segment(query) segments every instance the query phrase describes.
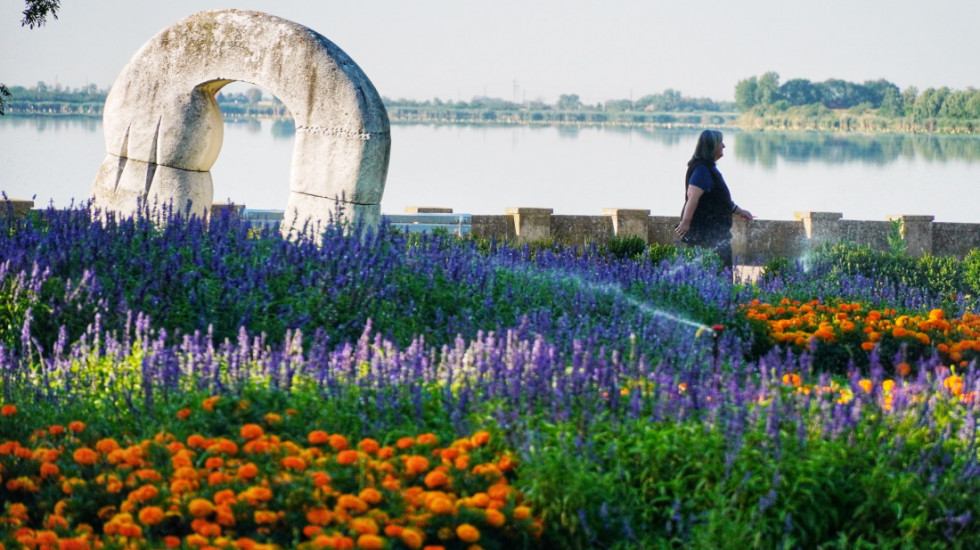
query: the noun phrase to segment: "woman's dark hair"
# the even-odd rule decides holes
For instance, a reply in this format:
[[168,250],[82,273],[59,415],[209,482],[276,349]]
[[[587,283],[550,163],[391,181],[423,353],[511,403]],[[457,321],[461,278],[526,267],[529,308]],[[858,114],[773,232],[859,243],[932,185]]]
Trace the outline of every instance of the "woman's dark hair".
[[721,131],[708,129],[703,131],[699,137],[694,154],[688,164],[689,166],[696,163],[706,163],[713,164],[715,161],[715,152],[718,146],[723,140],[723,135]]

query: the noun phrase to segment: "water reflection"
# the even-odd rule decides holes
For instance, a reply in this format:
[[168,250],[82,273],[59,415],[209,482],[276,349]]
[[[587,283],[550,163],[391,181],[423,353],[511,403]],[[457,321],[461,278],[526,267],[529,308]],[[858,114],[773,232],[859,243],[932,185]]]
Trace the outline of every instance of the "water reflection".
[[973,136],[947,136],[890,134],[854,135],[803,133],[735,132],[734,136],[735,142],[735,157],[741,161],[759,165],[767,169],[774,169],[779,161],[794,163],[822,163],[834,165],[849,163],[859,163],[874,166],[882,166],[901,160],[923,159],[930,161],[964,160],[974,162],[980,159],[980,138]]
[[292,138],[296,132],[295,121],[291,118],[286,119],[278,119],[274,121],[271,126],[271,133],[274,138]]
[[2,121],[12,127],[17,128],[27,127],[42,132],[51,130],[78,129],[88,132],[101,132],[102,126],[102,118],[90,116],[28,116],[8,115],[3,117]]

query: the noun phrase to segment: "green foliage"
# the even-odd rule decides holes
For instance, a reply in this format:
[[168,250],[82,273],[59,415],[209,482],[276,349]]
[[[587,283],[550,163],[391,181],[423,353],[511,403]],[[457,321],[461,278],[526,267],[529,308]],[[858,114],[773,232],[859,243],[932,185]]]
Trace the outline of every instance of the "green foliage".
[[891,254],[896,255],[905,255],[907,252],[907,245],[904,238],[903,224],[901,220],[897,219],[890,220],[890,227],[887,236],[887,240]]
[[627,236],[623,237],[615,236],[606,241],[606,250],[615,257],[622,259],[635,259],[642,255],[647,248],[647,243],[641,238],[637,236]]
[[966,268],[972,264],[949,257],[938,257],[927,254],[917,258],[894,252],[884,253],[874,251],[870,246],[841,242],[821,245],[809,258],[813,268],[828,268],[827,277],[845,277],[859,274],[890,286],[920,289],[928,295],[954,299],[958,296],[972,293],[972,289],[966,284]]

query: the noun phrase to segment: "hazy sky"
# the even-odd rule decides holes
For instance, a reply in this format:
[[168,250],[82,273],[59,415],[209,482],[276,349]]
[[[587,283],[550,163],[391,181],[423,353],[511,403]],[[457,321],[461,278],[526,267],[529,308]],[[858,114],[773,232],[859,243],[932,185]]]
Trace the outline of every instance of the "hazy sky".
[[129,2],[114,0],[63,0],[59,19],[33,31],[20,25],[23,0],[1,0],[0,5],[0,83],[31,86],[40,81],[74,88],[92,83],[107,89],[134,52],[153,35],[184,16],[206,9],[237,8],[264,11],[309,26],[340,46],[359,64],[383,96],[391,98],[468,100],[481,95],[519,101],[540,99],[552,104],[560,94],[578,94],[584,103],[643,96],[672,88],[688,96],[732,100],[737,81],[773,70],[785,81],[797,77],[819,82],[833,77],[855,82],[884,78],[900,86],[965,88],[980,86],[980,31],[980,4],[975,0],[929,0],[787,2],[774,0],[696,1],[498,0],[494,1],[454,0],[172,0]]

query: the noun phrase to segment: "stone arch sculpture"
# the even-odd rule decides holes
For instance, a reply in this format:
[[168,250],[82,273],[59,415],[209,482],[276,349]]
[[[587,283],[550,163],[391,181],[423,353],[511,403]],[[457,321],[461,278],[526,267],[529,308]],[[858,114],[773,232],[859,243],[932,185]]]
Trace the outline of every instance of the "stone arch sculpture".
[[380,207],[390,154],[390,123],[380,96],[366,75],[344,51],[321,35],[305,26],[264,13],[239,10],[221,10],[196,13],[162,30],[135,53],[110,89],[104,109],[104,127],[107,155],[91,188],[92,205],[104,211],[130,215],[146,205],[171,203],[182,211],[188,205],[190,214],[205,216],[213,201],[213,188],[210,170],[220,151],[223,135],[223,120],[214,95],[230,82],[243,81],[265,87],[283,102],[294,118],[296,130],[290,173],[289,197],[282,227],[284,235],[338,215],[342,221],[359,221],[372,226],[380,222]]

